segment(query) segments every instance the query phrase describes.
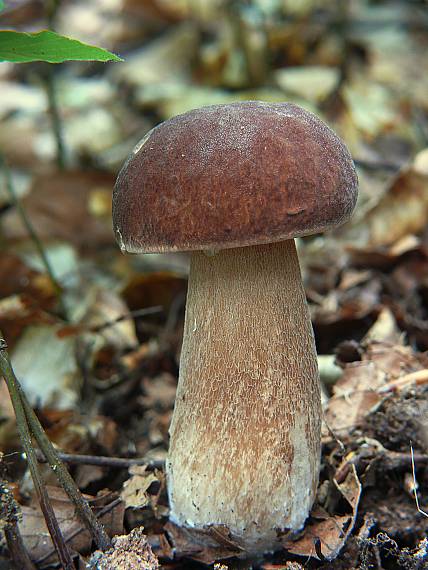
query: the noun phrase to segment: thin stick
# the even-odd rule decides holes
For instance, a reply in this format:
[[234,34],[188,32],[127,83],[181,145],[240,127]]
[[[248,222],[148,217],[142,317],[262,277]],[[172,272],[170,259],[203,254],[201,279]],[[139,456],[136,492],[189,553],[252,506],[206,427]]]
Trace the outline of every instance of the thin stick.
[[[25,426],[29,425],[32,433],[45,457],[46,457],[51,468],[56,475],[61,485],[74,505],[78,515],[90,533],[100,550],[108,550],[111,546],[111,542],[103,526],[97,519],[89,505],[80,492],[76,484],[59,457],[55,449],[43,429],[36,415],[30,405],[22,388],[11,367],[4,340],[0,338],[0,352],[1,362],[8,363],[8,374],[13,376],[13,384],[15,399],[23,413]],[[36,466],[37,461],[34,449],[31,447]]]
[[18,523],[20,511],[11,491],[5,482],[0,482],[0,518],[4,526],[4,533],[10,556],[16,567],[20,570],[36,570],[36,569],[30,558],[22,538],[19,528]]
[[[139,466],[144,465],[154,468],[163,468],[165,464],[165,460],[153,460],[142,458],[120,458],[104,456],[100,456],[76,454],[67,454],[58,452],[58,456],[65,464],[88,465],[121,469],[125,469],[135,465]],[[46,463],[46,458],[40,453],[36,454],[40,463]]]
[[428,369],[423,369],[415,372],[409,373],[396,380],[390,382],[386,384],[378,389],[378,393],[383,393],[395,391],[398,391],[411,385],[419,386],[428,383]]
[[[96,514],[97,518],[100,518],[112,510],[121,503],[122,503],[122,499],[119,497],[115,499],[110,503],[101,509]],[[77,529],[70,534],[65,537],[66,543],[72,540],[82,532],[83,532],[84,528],[82,527]],[[37,565],[41,564],[52,556],[53,550],[49,551],[36,561]]]
[[415,462],[413,448],[412,444],[410,443],[411,456],[412,460],[412,472],[414,484],[413,489],[416,505],[418,512],[424,516],[428,518],[428,513],[426,512],[420,507],[419,502],[417,488],[418,490],[418,484],[416,479],[416,475]]
[[16,524],[9,524],[4,527],[4,533],[6,542],[10,556],[16,568],[20,570],[36,570],[36,568],[32,562],[25,547],[21,534],[20,534],[18,525]]
[[401,166],[399,164],[378,160],[380,161],[370,161],[362,159],[354,158],[355,165],[370,171],[383,170],[391,172],[398,172]]
[[60,308],[61,315],[65,318],[67,313],[62,297],[62,289],[54,274],[52,267],[41,242],[32,224],[15,191],[10,171],[3,157],[0,154],[0,166],[3,170],[6,189],[14,206],[34,245],[37,250],[54,289],[58,297],[58,301]]
[[26,414],[21,399],[17,379],[11,366],[7,351],[7,346],[4,340],[0,338],[0,371],[5,380],[10,395],[16,418],[17,427],[23,448],[26,455],[28,464],[43,515],[61,564],[65,570],[74,570],[74,566],[63,537],[49,498],[46,488],[41,477],[27,422]]
[[32,432],[40,448],[58,479],[61,485],[74,505],[78,516],[91,534],[95,542],[100,550],[108,550],[111,546],[111,541],[103,526],[97,519],[88,503],[82,495],[76,484],[44,431],[37,417],[29,403],[18,381],[17,387],[25,412],[26,416]]

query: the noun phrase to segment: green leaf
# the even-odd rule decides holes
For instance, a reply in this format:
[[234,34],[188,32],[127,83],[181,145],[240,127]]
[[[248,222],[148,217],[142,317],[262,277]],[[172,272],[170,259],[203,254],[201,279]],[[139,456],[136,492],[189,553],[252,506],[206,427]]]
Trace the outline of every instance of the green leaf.
[[41,61],[52,63],[59,63],[72,60],[77,61],[122,61],[121,58],[101,48],[83,43],[79,41],[66,37],[50,31],[43,31],[36,33],[30,33],[10,31],[0,31],[0,61],[6,61],[18,63]]
[[0,10],[1,12],[4,8],[4,1],[2,0],[0,0]]

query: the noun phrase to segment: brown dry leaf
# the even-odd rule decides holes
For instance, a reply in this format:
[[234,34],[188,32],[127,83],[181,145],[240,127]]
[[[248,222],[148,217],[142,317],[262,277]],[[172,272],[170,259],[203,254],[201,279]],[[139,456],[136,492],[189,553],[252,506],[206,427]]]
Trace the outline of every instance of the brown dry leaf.
[[90,570],[157,570],[159,567],[159,563],[151,548],[143,531],[143,527],[139,527],[132,530],[129,535],[123,535],[115,537],[112,542],[113,547],[106,552],[97,551],[92,555],[87,567]]
[[187,558],[201,562],[205,564],[212,564],[218,560],[234,557],[241,553],[242,549],[229,538],[227,529],[219,527],[214,528],[212,527],[205,531],[181,527],[179,527],[170,521],[163,527],[173,545],[174,553],[176,559]]
[[9,394],[6,383],[0,380],[0,425],[4,420],[14,418],[14,411],[12,403]]
[[401,257],[412,252],[424,255],[424,246],[419,237],[410,234],[403,237],[390,246],[379,248],[346,246],[347,253],[349,254],[351,263],[356,266],[372,267],[382,269],[387,269],[394,266],[399,262]]
[[139,508],[143,508],[151,503],[151,497],[147,492],[152,483],[159,482],[161,481],[158,472],[148,471],[146,465],[139,466],[135,465],[130,467],[129,470],[130,478],[125,482],[121,493],[121,497],[127,507]]
[[402,170],[392,182],[389,189],[375,207],[371,210],[360,220],[341,233],[341,238],[346,242],[353,244],[351,250],[362,248],[381,248],[385,246],[389,246],[411,234],[416,234],[420,232],[426,227],[428,220],[428,168],[426,164],[428,160],[428,152],[424,150],[416,156],[412,165]]
[[344,435],[361,422],[367,415],[382,399],[382,391],[394,381],[407,374],[421,370],[425,367],[424,357],[413,352],[411,348],[386,342],[370,341],[364,351],[361,362],[352,362],[346,365],[343,374],[333,388],[333,396],[328,402],[325,412],[325,421],[328,427],[338,436]]
[[352,465],[345,479],[340,484],[334,479],[334,483],[340,493],[348,503],[352,510],[352,514],[340,516],[341,515],[329,516],[323,520],[315,521],[308,524],[304,530],[302,537],[295,541],[284,539],[283,544],[287,551],[293,554],[306,557],[310,556],[321,560],[325,559],[329,561],[334,560],[338,555],[345,544],[354,527],[362,488],[354,466]]
[[388,307],[383,307],[380,312],[376,320],[364,337],[365,342],[375,341],[380,342],[386,342],[394,344],[401,344],[403,333],[398,328],[396,321],[392,312]]
[[48,425],[47,433],[52,442],[63,451],[67,453],[91,453],[95,451],[108,455],[114,454],[118,436],[116,423],[109,417],[98,415],[90,415],[84,414],[80,415],[78,411],[68,411],[48,409],[43,409],[43,415]]
[[[22,506],[22,519],[19,526],[25,545],[32,559],[37,562],[52,562],[56,560],[52,542],[46,526],[44,518],[39,505],[34,502],[31,506]],[[70,501],[62,488],[47,486],[48,494],[59,523],[62,532],[72,549],[79,552],[87,552],[90,548],[92,541],[90,534],[76,516],[74,505]],[[100,518],[110,536],[123,532],[123,525],[124,505],[118,501],[112,509]],[[91,504],[96,505],[98,510],[111,503],[114,498],[110,496],[97,498],[87,497]]]
[[[35,177],[33,183],[31,192],[22,200],[22,204],[30,218],[36,232],[41,240],[61,240],[74,245],[84,252],[94,251],[101,247],[114,246],[114,239],[112,235],[111,223],[105,220],[105,215],[99,218],[93,215],[91,208],[91,194],[96,191],[98,196],[101,191],[110,196],[115,180],[114,175],[96,171],[69,171],[52,173]],[[17,240],[28,239],[28,235],[16,211],[12,210],[4,215],[1,222],[4,235],[11,240]]]
[[325,411],[325,422],[328,427],[327,431],[323,430],[328,437],[330,429],[337,435],[346,433],[362,420],[366,414],[381,398],[374,390],[379,387],[385,384],[385,374],[377,369],[373,362],[357,362],[347,364],[341,377],[336,383],[333,388],[333,395],[328,402]]
[[13,346],[25,327],[31,324],[53,323],[55,319],[46,312],[53,308],[56,299],[56,295],[51,282],[47,276],[32,269],[27,265],[16,255],[4,251],[0,257],[0,328],[5,336],[9,349]]
[[16,427],[15,415],[13,407],[6,384],[6,383],[0,380],[0,468],[4,462],[2,452],[7,453],[12,452],[13,454],[15,450],[20,447],[20,442]]

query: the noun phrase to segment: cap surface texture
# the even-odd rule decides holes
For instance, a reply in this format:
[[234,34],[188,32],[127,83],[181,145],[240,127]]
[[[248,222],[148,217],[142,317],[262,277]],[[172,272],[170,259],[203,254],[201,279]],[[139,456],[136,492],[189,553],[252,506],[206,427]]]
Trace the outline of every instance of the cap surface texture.
[[348,220],[354,208],[357,196],[357,177],[352,159],[346,147],[336,134],[314,115],[293,104],[249,101],[196,109],[168,120],[151,130],[136,147],[119,174],[113,196],[113,221],[116,237],[122,249],[133,253],[219,249],[274,242],[328,230]]

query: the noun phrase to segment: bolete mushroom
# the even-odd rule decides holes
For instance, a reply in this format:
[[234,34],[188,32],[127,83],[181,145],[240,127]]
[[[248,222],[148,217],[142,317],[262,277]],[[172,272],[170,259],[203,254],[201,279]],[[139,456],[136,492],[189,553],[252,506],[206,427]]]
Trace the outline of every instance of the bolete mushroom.
[[293,104],[252,101],[205,107],[174,117],[151,130],[136,147],[119,174],[113,197],[114,230],[122,251],[136,252],[192,251],[178,389],[171,427],[167,471],[171,518],[178,525],[203,529],[216,524],[227,527],[232,538],[249,554],[280,548],[278,534],[286,529],[301,530],[313,503],[319,477],[321,408],[315,345],[293,237],[325,231],[348,220],[354,208],[357,195],[357,178],[351,156],[341,140],[319,118]]

